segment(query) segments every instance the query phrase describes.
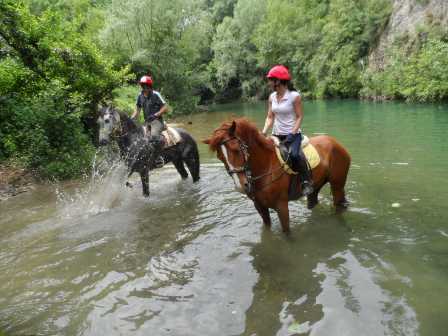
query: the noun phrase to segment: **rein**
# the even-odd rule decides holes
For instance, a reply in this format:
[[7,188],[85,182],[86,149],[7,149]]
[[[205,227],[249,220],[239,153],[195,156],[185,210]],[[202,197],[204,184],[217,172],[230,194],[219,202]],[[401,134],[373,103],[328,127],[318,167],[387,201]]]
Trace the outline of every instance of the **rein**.
[[248,146],[239,138],[236,136],[234,136],[229,138],[218,143],[219,146],[227,142],[235,139],[238,141],[239,147],[243,155],[243,167],[232,169],[227,171],[230,176],[235,173],[246,173],[246,179],[249,183],[248,187],[244,186],[246,193],[253,192],[255,202],[256,202],[255,195],[256,191],[265,187],[272,183],[278,179],[290,169],[290,167],[283,172],[278,176],[269,182],[261,186],[254,187],[250,185],[255,181],[272,174],[284,167],[289,158],[292,149],[289,151],[287,160],[278,168],[273,171],[263,175],[256,177],[252,178],[252,174],[249,168],[247,159],[249,155],[247,151]]

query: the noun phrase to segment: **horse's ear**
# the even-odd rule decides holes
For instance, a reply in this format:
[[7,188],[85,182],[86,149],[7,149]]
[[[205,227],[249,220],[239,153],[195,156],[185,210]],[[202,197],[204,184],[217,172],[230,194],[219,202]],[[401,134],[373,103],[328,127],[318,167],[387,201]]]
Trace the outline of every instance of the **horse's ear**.
[[234,135],[236,128],[236,123],[237,122],[233,121],[232,125],[229,130],[229,135],[230,137]]
[[98,104],[98,110],[100,111],[103,107],[101,104]]
[[208,145],[211,141],[211,138],[207,138],[209,139],[198,139],[198,141]]

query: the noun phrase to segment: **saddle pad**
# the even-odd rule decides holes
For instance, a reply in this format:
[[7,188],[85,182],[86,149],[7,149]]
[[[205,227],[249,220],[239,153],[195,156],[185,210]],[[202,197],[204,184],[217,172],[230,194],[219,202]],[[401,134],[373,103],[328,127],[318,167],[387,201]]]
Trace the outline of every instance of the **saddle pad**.
[[167,130],[161,132],[165,137],[167,141],[166,142],[163,148],[167,148],[177,144],[181,139],[179,133],[174,129],[170,127],[167,127]]
[[[320,158],[318,153],[316,149],[307,141],[307,143],[305,146],[301,146],[301,150],[303,151],[311,168],[312,169],[316,167],[320,162]],[[277,156],[281,164],[285,163],[282,157],[280,150],[278,147],[279,141],[278,143],[278,138],[274,137],[269,137],[271,138],[275,138],[273,142],[276,146],[276,150]],[[287,169],[290,167],[286,164],[285,164],[284,169],[290,174],[296,174],[298,173],[291,170],[293,169]],[[305,139],[308,140],[308,138]]]
[[[171,127],[168,126],[166,130],[159,132],[165,137],[166,141],[163,147],[164,149],[172,146],[175,145],[181,141],[181,139],[180,135],[176,130]],[[143,126],[145,134],[146,134],[147,130],[147,126]],[[153,149],[154,149],[152,145],[151,147]]]

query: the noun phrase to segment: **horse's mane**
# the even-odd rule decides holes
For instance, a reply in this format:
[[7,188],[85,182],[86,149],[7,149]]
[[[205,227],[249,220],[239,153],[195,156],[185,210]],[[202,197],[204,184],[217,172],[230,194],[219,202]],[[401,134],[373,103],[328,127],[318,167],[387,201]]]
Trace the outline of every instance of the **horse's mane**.
[[[112,111],[110,112],[117,112],[120,116],[121,123],[125,125],[127,129],[134,129],[139,126],[130,118],[128,114],[120,110],[119,110],[112,108]],[[107,107],[100,107],[97,116],[97,118],[104,116],[104,115],[108,109]]]
[[220,126],[216,128],[210,140],[209,148],[212,152],[216,151],[220,142],[227,139],[229,136],[229,131],[235,121],[236,127],[234,135],[241,139],[247,146],[251,148],[256,147],[261,148],[268,151],[274,151],[275,149],[272,143],[267,140],[262,136],[257,127],[256,124],[245,118],[240,119],[232,119],[226,122],[222,122]]
[[118,112],[120,116],[121,123],[126,125],[127,128],[132,130],[138,127],[139,127],[129,116],[128,114],[122,111],[114,109],[114,111]]

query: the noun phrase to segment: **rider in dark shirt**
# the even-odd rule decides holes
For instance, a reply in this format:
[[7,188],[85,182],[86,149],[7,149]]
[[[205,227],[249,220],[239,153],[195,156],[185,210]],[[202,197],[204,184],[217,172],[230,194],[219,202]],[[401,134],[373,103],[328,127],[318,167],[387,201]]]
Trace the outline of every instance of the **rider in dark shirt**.
[[142,87],[142,91],[138,96],[136,104],[136,109],[132,117],[133,120],[140,114],[142,107],[145,121],[143,125],[151,130],[151,140],[156,150],[156,163],[157,167],[162,167],[164,164],[163,151],[159,143],[159,135],[164,124],[162,115],[167,112],[167,107],[160,93],[153,90],[153,82],[149,76],[143,76],[140,81]]

